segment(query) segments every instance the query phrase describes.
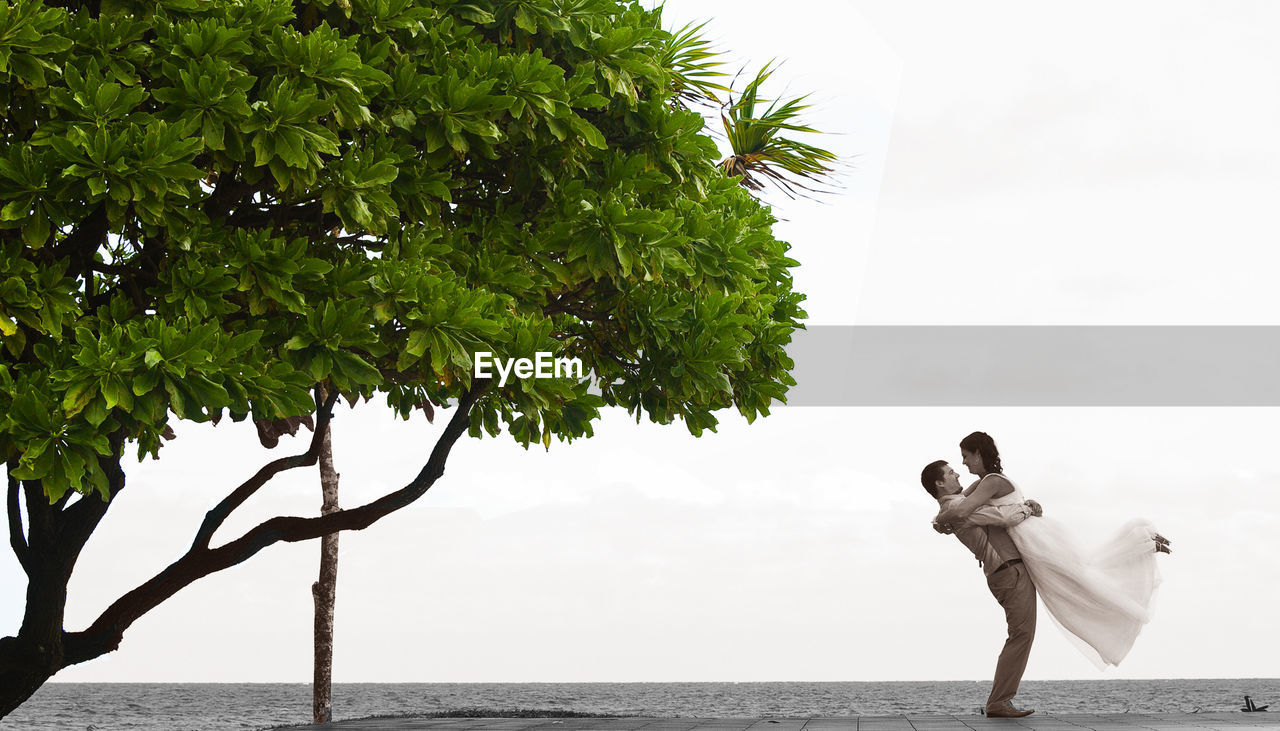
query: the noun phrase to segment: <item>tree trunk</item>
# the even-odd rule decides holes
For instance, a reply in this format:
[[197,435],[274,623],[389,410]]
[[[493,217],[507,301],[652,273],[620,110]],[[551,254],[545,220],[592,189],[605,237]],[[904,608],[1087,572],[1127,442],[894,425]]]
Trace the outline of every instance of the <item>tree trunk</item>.
[[37,556],[28,583],[26,611],[17,637],[0,638],[0,719],[24,702],[63,666],[64,652],[62,624],[69,574],[60,570],[56,563]]
[[0,638],[0,719],[5,716],[31,697],[47,680],[63,667],[64,650],[61,626],[66,596],[66,585],[70,575],[59,570],[56,563],[36,557],[28,584],[26,611],[17,637]]
[[[27,578],[25,611],[17,636],[0,638],[0,719],[7,715],[28,699],[51,677],[66,665],[66,637],[63,626],[68,584],[79,553],[109,505],[95,495],[83,497],[69,507],[70,493],[53,504],[49,503],[38,480],[22,484],[9,476],[7,510],[9,514],[11,544]],[[28,524],[25,536],[20,516],[19,491],[25,494]]]
[[6,716],[31,697],[56,671],[49,670],[49,655],[13,637],[0,638],[0,720]]
[[[319,576],[311,588],[315,605],[314,624],[313,723],[328,723],[332,716],[332,665],[335,599],[339,533],[335,532],[322,537]],[[323,499],[321,514],[326,515],[338,511],[338,475],[335,471],[332,458],[331,428],[322,437],[319,454],[319,466]]]

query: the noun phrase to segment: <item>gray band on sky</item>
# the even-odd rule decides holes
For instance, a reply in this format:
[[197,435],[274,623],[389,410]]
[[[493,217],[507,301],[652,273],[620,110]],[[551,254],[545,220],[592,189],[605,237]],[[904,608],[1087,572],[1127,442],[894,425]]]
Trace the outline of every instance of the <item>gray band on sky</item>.
[[795,333],[787,351],[794,360],[796,385],[788,391],[789,406],[1280,406],[1280,327],[1264,326],[814,326]]

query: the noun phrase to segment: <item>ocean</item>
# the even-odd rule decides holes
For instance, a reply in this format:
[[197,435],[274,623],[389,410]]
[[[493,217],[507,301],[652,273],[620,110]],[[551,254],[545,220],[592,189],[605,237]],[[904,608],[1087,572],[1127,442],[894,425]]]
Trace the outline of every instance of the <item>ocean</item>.
[[[937,682],[591,683],[473,683],[335,684],[334,717],[338,720],[388,714],[422,714],[459,709],[550,709],[588,713],[677,717],[849,716],[915,713],[977,714],[989,689],[989,681],[943,681]],[[0,731],[222,730],[259,729],[310,722],[310,684],[49,683],[14,713],[0,721]],[[1046,712],[1217,712],[1238,710],[1248,694],[1260,705],[1275,701],[1280,712],[1280,679],[1181,679],[1161,680],[1023,681],[1016,704]]]

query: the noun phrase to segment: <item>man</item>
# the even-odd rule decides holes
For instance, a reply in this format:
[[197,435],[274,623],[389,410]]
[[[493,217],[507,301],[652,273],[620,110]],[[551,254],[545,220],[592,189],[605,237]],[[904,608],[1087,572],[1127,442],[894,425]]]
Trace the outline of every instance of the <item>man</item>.
[[[939,516],[949,520],[933,524],[940,533],[953,533],[976,557],[983,568],[990,591],[1005,611],[1008,628],[1008,637],[998,660],[991,692],[985,706],[985,716],[996,718],[1020,718],[1034,713],[1033,709],[1019,710],[1010,702],[1016,694],[1026,666],[1035,632],[1036,614],[1036,591],[1025,566],[1005,527],[1042,514],[1040,506],[1032,500],[1023,504],[998,507],[983,504],[988,501],[1007,494],[1013,489],[1004,480],[1005,485],[983,484],[978,495],[971,487],[969,497],[963,496],[958,474],[945,461],[939,460],[925,467],[920,477],[924,489],[939,502]],[[958,513],[964,514],[958,521],[952,517]]]

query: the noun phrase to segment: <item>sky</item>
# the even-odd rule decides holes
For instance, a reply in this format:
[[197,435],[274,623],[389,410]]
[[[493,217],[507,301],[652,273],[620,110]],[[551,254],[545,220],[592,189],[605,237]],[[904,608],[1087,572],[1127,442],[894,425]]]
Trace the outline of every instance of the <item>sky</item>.
[[[920,468],[936,458],[959,464],[959,438],[977,429],[996,437],[1010,478],[1084,537],[1100,537],[1133,517],[1148,517],[1172,542],[1154,617],[1121,667],[1100,673],[1042,617],[1026,678],[1280,677],[1280,642],[1269,623],[1280,566],[1279,415],[1271,408],[796,408],[782,408],[751,425],[727,413],[718,432],[695,439],[680,425],[661,427],[610,411],[591,440],[526,451],[504,437],[457,444],[444,477],[422,500],[364,531],[342,534],[334,674],[335,682],[923,680],[989,680],[1004,634],[1003,618],[975,561],[958,542],[928,528],[936,506],[918,485]],[[1280,90],[1274,83],[1280,8],[1259,2],[1075,3],[1069,12],[1034,3],[860,2],[792,0],[783,14],[766,1],[667,0],[667,27],[703,20],[734,68],[780,59],[778,94],[813,93],[813,123],[848,163],[839,194],[814,203],[772,195],[780,237],[792,242],[811,325],[1279,325],[1275,202],[1280,180]],[[311,598],[318,544],[273,546],[249,562],[196,583],[136,623],[116,653],[60,673],[58,681],[306,682],[311,676]],[[67,628],[82,628],[112,601],[185,551],[204,511],[274,454],[260,448],[250,427],[184,425],[159,462],[142,463],[83,554],[69,590]],[[354,505],[396,488],[417,472],[444,420],[400,422],[373,405],[337,413],[333,436],[343,504]],[[314,514],[320,507],[317,476],[295,470],[255,497],[218,534],[226,538],[276,514]],[[0,555],[0,634],[13,633],[21,616],[21,572],[7,552]]]

